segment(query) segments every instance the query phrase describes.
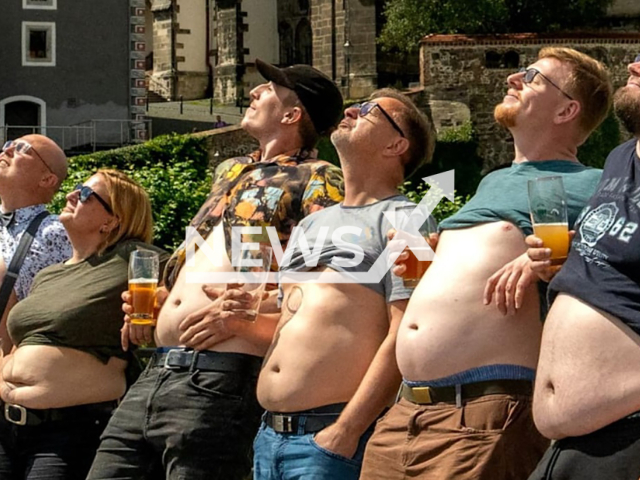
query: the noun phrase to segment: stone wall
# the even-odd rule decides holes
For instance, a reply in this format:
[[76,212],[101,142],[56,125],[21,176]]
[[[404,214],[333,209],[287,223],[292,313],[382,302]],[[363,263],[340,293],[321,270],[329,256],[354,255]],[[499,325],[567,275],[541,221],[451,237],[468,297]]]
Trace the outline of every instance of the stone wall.
[[[507,131],[496,124],[493,118],[493,109],[503,98],[506,92],[506,79],[508,75],[536,61],[538,52],[543,47],[552,45],[573,47],[602,61],[610,68],[615,88],[625,83],[628,76],[627,67],[640,50],[640,34],[568,35],[557,37],[529,34],[513,34],[515,35],[490,36],[436,35],[423,38],[421,45],[421,83],[424,88],[424,93],[430,102],[437,101],[457,102],[466,105],[470,112],[470,117],[480,142],[479,153],[484,159],[485,170],[499,164],[511,161],[513,157],[512,139]],[[435,118],[435,124],[443,124],[442,118]]]
[[239,92],[239,81],[242,76],[241,66],[242,50],[242,35],[243,25],[241,13],[239,6],[236,2],[219,2],[217,10],[216,26],[217,62],[214,68],[214,96],[215,100],[222,103],[231,104],[235,102]]
[[210,165],[215,166],[222,160],[236,156],[245,155],[257,149],[258,144],[255,139],[248,134],[238,125],[237,125],[192,134],[196,137],[205,137],[209,153]]

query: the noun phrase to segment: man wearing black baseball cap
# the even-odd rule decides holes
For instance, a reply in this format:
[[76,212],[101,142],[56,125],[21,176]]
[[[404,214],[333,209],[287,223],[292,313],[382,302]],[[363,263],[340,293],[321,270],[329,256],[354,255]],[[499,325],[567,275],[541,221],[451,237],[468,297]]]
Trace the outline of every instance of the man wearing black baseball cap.
[[[211,286],[187,282],[188,266],[184,268],[186,247],[184,243],[170,259],[164,275],[165,289],[161,289],[157,299],[160,306],[155,337],[158,348],[147,369],[130,389],[106,428],[88,479],[141,479],[172,478],[238,480],[246,478],[251,468],[251,445],[258,428],[262,411],[256,399],[257,376],[275,328],[275,319],[259,312],[254,322],[246,322],[246,312],[230,310],[244,292],[223,285]],[[340,169],[315,157],[314,147],[320,135],[329,133],[341,117],[343,106],[339,90],[329,78],[306,64],[281,69],[256,59],[257,68],[268,81],[251,90],[251,102],[241,126],[258,141],[260,149],[250,155],[228,159],[217,166],[211,193],[191,223],[216,256],[231,254],[232,226],[274,227],[284,248],[295,225],[306,215],[343,200],[343,181]],[[122,346],[151,340],[151,331],[130,323],[125,316]],[[221,267],[207,263],[209,258],[201,247],[194,255],[197,271],[218,272]],[[123,310],[131,313],[130,297],[125,292]]]

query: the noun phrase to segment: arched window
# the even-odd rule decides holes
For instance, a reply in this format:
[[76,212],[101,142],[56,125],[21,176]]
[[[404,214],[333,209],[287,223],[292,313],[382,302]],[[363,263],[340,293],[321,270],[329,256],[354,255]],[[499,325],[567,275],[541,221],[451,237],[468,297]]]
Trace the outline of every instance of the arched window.
[[15,96],[6,98],[0,101],[0,129],[6,127],[6,131],[3,131],[1,136],[7,139],[14,139],[30,133],[40,133],[46,135],[46,103],[39,98],[23,95],[21,96]]
[[517,69],[519,66],[520,56],[518,52],[513,50],[505,52],[503,59],[504,59],[504,68],[511,69]]
[[494,51],[487,51],[485,54],[485,67],[491,69],[495,69],[500,68],[501,58],[500,54]]
[[291,26],[286,22],[281,22],[278,27],[279,33],[280,59],[279,58],[280,65],[286,66],[294,64],[294,57],[293,34]]
[[312,33],[310,24],[308,19],[304,18],[297,25],[295,37],[296,63],[312,65]]

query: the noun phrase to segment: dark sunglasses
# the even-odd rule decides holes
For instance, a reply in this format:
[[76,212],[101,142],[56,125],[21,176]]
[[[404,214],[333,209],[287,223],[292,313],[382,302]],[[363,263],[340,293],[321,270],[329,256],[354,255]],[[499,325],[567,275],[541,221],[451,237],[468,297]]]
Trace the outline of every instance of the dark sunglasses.
[[534,81],[535,77],[539,75],[540,76],[557,89],[568,98],[571,100],[575,100],[555,83],[550,79],[538,70],[534,68],[527,68],[529,69],[522,68],[519,73],[524,73],[522,80],[524,84],[529,84]]
[[351,108],[355,108],[359,110],[359,116],[364,117],[370,113],[374,108],[378,108],[390,123],[393,128],[404,138],[405,136],[402,130],[399,126],[389,114],[378,103],[372,102],[366,102],[362,103],[357,103],[352,105]]
[[30,151],[33,151],[40,160],[51,173],[55,174],[34,147],[29,143],[23,140],[19,140],[15,141],[11,140],[5,143],[2,148],[2,152],[6,151],[12,147],[14,147],[15,151],[20,154],[26,154]]
[[74,191],[79,191],[79,199],[81,203],[86,203],[91,196],[93,195],[105,209],[108,213],[113,215],[113,211],[107,202],[94,191],[90,187],[82,185],[83,184],[79,184],[75,186]]

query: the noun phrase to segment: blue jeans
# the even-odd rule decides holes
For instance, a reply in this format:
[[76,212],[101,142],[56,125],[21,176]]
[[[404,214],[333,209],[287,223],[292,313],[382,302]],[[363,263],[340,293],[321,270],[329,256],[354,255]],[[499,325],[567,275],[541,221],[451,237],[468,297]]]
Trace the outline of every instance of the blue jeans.
[[100,441],[99,438],[109,419],[110,411],[102,412],[78,412],[68,419],[55,421],[49,421],[33,426],[21,426],[10,423],[3,418],[0,421],[0,480],[85,480]]
[[247,367],[241,372],[200,371],[189,368],[171,370],[153,364],[153,360],[131,388],[114,414],[103,434],[101,443],[87,480],[159,479],[176,480],[242,480],[249,474],[251,467],[251,443],[260,423],[261,410],[255,392],[261,358],[237,353],[223,353],[223,357],[239,359]]
[[311,480],[358,480],[367,441],[372,434],[373,428],[368,429],[360,439],[356,453],[353,458],[346,458],[320,447],[314,440],[314,433],[300,435],[288,433],[278,433],[263,422],[254,442],[254,480],[294,480],[298,479]]

